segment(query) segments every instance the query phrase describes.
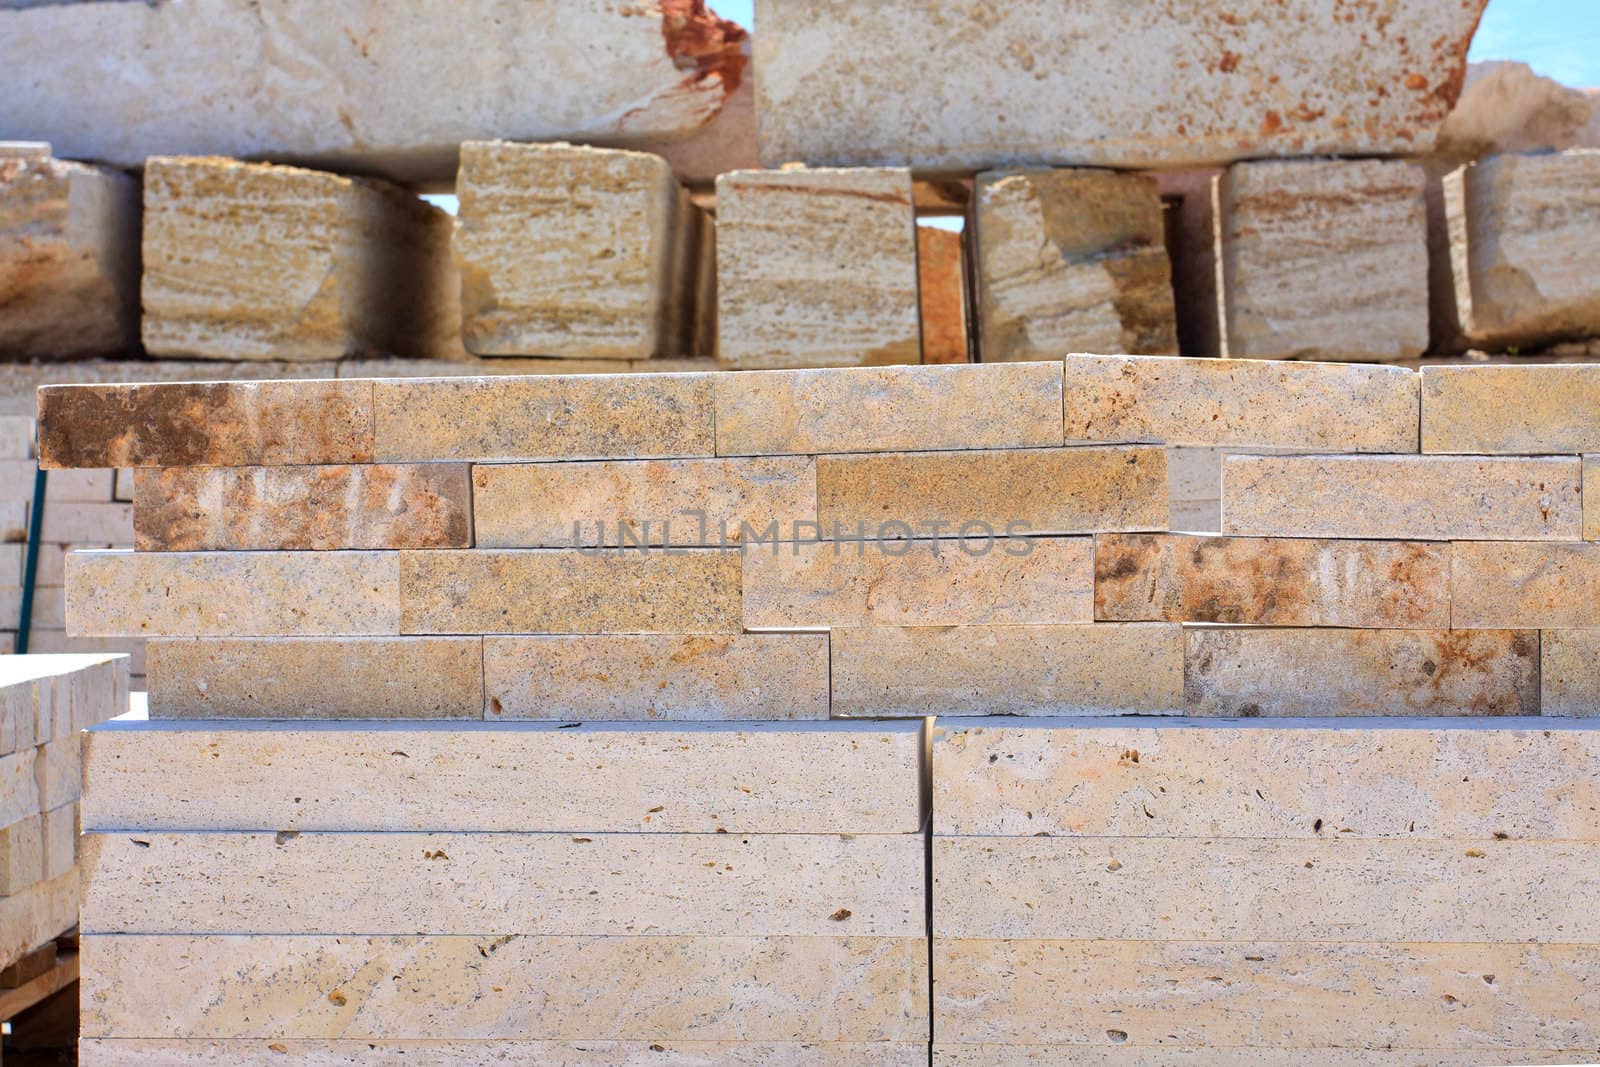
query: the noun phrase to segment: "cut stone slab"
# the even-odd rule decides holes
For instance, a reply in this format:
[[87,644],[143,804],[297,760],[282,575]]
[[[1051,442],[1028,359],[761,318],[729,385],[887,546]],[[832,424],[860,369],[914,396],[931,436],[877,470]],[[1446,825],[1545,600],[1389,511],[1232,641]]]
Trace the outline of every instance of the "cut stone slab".
[[1172,446],[1289,449],[1309,451],[1400,453],[1418,451],[1419,386],[1416,373],[1400,368],[1302,362],[1124,356],[1070,355],[1064,363],[1065,439],[1070,442],[1159,441]]
[[1436,152],[1440,156],[1474,159],[1503,152],[1532,152],[1568,149],[1577,144],[1585,127],[1600,109],[1600,99],[1581,89],[1568,88],[1553,79],[1537,75],[1526,63],[1503,61],[1469,63],[1461,96],[1439,130]]
[[157,157],[145,163],[141,340],[148,353],[220,359],[327,360],[361,352],[440,358],[460,353],[460,286],[449,257],[452,221],[446,212],[395,186],[323,172],[216,158]]
[[113,502],[83,502],[50,500],[47,495],[41,530],[41,540],[53,543],[126,544],[131,540],[134,529],[134,508],[129,504]]
[[1511,626],[1547,629],[1600,627],[1600,543],[1559,544],[1518,542],[1452,544],[1451,583],[1451,626],[1464,628]]
[[1439,540],[1578,540],[1581,534],[1582,510],[1579,457],[1333,456],[1229,456],[1223,460],[1223,533],[1232,535]]
[[646,634],[485,638],[483,651],[484,719],[570,720],[653,720],[826,719],[829,714],[828,638],[819,634],[727,634],[679,636]]
[[980,555],[965,551],[953,536],[937,541],[775,545],[770,552],[756,547],[743,556],[744,627],[757,630],[833,629],[874,625],[910,626],[1065,624],[1093,622],[1095,546],[1091,538],[999,538]]
[[37,882],[12,895],[0,898],[0,965],[8,966],[47,942],[67,932],[77,925],[80,882],[78,869],[74,867],[67,873],[53,879]]
[[34,457],[35,421],[32,416],[0,415],[0,455],[9,460]]
[[776,527],[782,540],[794,539],[797,523],[816,537],[815,463],[808,457],[743,458],[476,465],[472,470],[474,538],[478,547],[707,546],[736,545]]
[[34,773],[37,784],[39,811],[47,812],[80,799],[82,794],[81,753],[81,733],[71,732],[63,737],[56,737],[39,745],[34,762]]
[[[1169,1044],[1143,1047],[1113,1046],[1106,1044],[933,1044],[932,1067],[1033,1067],[1041,1062],[1057,1067],[1218,1067],[1295,1067],[1308,1061],[1306,1049],[1175,1047]],[[1564,1065],[1587,1053],[1583,1050],[1552,1051],[1527,1049],[1471,1050],[1429,1050],[1426,1054],[1429,1067],[1479,1067],[1496,1059],[1527,1065]],[[1317,1047],[1314,1055],[1319,1067],[1383,1067],[1394,1062],[1395,1052],[1392,1048],[1364,1049]],[[83,1047],[98,1050],[117,1044],[166,1048],[154,1042],[90,1042]],[[198,1063],[209,1067],[212,1060],[178,1060],[180,1064]],[[124,1060],[107,1061],[120,1065]]]
[[147,648],[150,718],[199,719],[480,718],[482,709],[482,639],[477,637],[389,638],[332,637],[320,638],[153,640]]
[[1185,629],[1187,642],[1184,707],[1189,714],[1235,716],[1533,716],[1539,714],[1539,638],[1536,630],[1215,629]]
[[916,628],[847,628],[831,631],[833,715],[837,716],[1022,715],[1176,714],[1183,701],[1183,632],[1179,626],[1160,624],[1100,624],[1066,626],[980,626]]
[[[1223,10],[1203,5],[1166,5],[1133,11],[1111,0],[1072,6],[1038,3],[955,8],[930,17],[927,5],[911,0],[862,6],[834,0],[822,12],[777,0],[757,0],[754,44],[760,159],[769,168],[791,161],[840,165],[909,165],[928,170],[973,171],[995,166],[1094,165],[1130,169],[1212,163],[1263,156],[1424,154],[1432,149],[1439,126],[1460,92],[1470,42],[1485,4],[1480,0],[1446,6],[1391,1],[1340,15],[1324,1],[1285,7],[1261,0]],[[936,55],[937,78],[929,78],[928,39],[954,42]]]
[[1171,270],[1166,248],[1163,208],[1155,177],[1090,169],[1040,170],[984,172],[975,181],[973,204],[980,352],[985,361],[1056,359],[1073,352],[1177,354],[1178,348]]
[[1166,530],[1169,518],[1166,455],[1159,447],[1110,447],[823,456],[817,459],[818,517],[826,537],[839,538],[865,530],[867,536],[882,539],[960,535],[979,543],[989,534],[1065,534],[1110,531]]
[[919,224],[916,228],[919,302],[921,325],[923,362],[929,364],[956,364],[969,362],[969,334],[966,268],[962,235],[958,232],[930,225]]
[[1582,460],[1583,536],[1585,540],[1600,541],[1600,455],[1585,455]]
[[57,878],[72,872],[77,859],[78,833],[78,802],[73,802],[42,813],[41,818],[41,828],[43,859],[43,876],[48,879]]
[[11,897],[44,879],[45,861],[41,815],[34,814],[0,828],[0,896]]
[[694,272],[686,267],[693,262],[701,215],[662,158],[648,153],[557,144],[520,144],[503,141],[464,142],[456,188],[460,203],[452,249],[462,278],[463,336],[467,350],[480,355],[522,355],[614,360],[693,354],[688,343]]
[[1541,677],[1542,711],[1545,716],[1600,717],[1600,629],[1582,630],[1546,629],[1541,634]]
[[829,369],[754,372],[714,377],[718,455],[804,454],[885,451],[954,450],[1061,445],[1061,364],[1053,363]]
[[48,145],[43,157],[0,156],[0,291],[6,292],[6,304],[0,311],[0,356],[7,359],[80,358],[137,351],[139,312],[139,185],[136,179],[115,170],[48,158]]
[[733,172],[717,178],[717,357],[726,365],[739,370],[920,362],[922,358],[919,319],[917,248],[910,172],[904,169],[864,168]]
[[[730,1041],[556,1041],[492,1039],[387,1041],[298,1039],[269,1042],[261,1039],[207,1040],[110,1038],[83,1040],[79,1050],[84,1059],[108,1067],[137,1067],[157,1061],[169,1067],[272,1067],[287,1058],[306,1067],[352,1067],[376,1057],[417,1067],[453,1067],[466,1063],[560,1064],[564,1067],[732,1067],[758,1067],[779,1063],[796,1067],[927,1067],[927,1042],[906,1041],[786,1043]],[[1444,1067],[1459,1067],[1453,1060]],[[1335,1067],[1348,1067],[1342,1060]]]
[[139,551],[388,549],[469,547],[472,543],[472,495],[467,464],[439,464],[144,468],[135,473],[134,544]]
[[1450,546],[1430,543],[1269,538],[1210,537],[1155,534],[1104,534],[1095,539],[1095,619],[1122,622],[1147,621],[1242,624],[1258,626],[1446,628],[1450,626]]
[[1600,364],[1570,364],[1502,365],[1428,367],[1422,370],[1421,444],[1423,452],[1479,454],[1486,453],[1522,454],[1592,452],[1600,449]]
[[648,550],[437,550],[399,553],[400,624],[405,634],[627,634],[631,633],[730,634],[741,632],[740,561],[738,551],[718,549]]

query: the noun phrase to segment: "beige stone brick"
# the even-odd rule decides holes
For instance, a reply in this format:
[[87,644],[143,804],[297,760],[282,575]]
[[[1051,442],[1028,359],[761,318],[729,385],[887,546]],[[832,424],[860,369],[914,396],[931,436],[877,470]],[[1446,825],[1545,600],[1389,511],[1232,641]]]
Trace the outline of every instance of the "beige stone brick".
[[[47,487],[47,503],[51,505],[64,501],[109,503],[113,500],[112,483],[113,472],[106,470],[54,471],[49,477]],[[11,500],[31,500],[38,466],[35,461],[27,459],[11,460],[0,460],[0,498]]]
[[1600,717],[1600,629],[1578,630],[1546,629],[1541,634],[1541,680],[1542,714],[1549,716]]
[[904,168],[869,168],[732,172],[717,178],[717,356],[728,366],[746,369],[921,362],[915,226],[910,172]]
[[34,771],[37,787],[39,809],[44,813],[78,800],[82,796],[81,733],[72,733],[64,737],[43,743],[36,749]]
[[1600,422],[1594,415],[1600,408],[1600,364],[1569,364],[1511,365],[1430,366],[1422,369],[1422,450],[1434,453],[1509,453],[1513,454],[1570,453],[1600,450]]
[[31,458],[34,454],[35,421],[32,415],[2,415],[0,419],[0,455],[8,459]]
[[1491,542],[1487,543],[1458,543],[1452,546],[1451,585],[1451,625],[1458,628],[1491,628],[1501,626],[1536,628],[1573,628],[1600,627],[1600,545],[1589,543],[1557,544],[1521,542]]
[[561,1064],[565,1067],[700,1067],[712,1063],[729,1067],[755,1067],[779,1063],[796,1067],[927,1067],[927,1041],[819,1042],[671,1041],[563,1041],[487,1039],[430,1039],[379,1041],[342,1039],[271,1041],[244,1039],[205,1040],[113,1038],[82,1041],[81,1056],[105,1067],[135,1067],[157,1061],[170,1067],[252,1067],[281,1063],[286,1055],[306,1067],[350,1067],[375,1057],[403,1062],[414,1067],[452,1067],[465,1063]]
[[917,245],[918,287],[923,362],[927,364],[969,363],[970,350],[966,269],[962,234],[956,231],[919,223],[916,230]]
[[43,813],[41,819],[44,878],[54,879],[68,873],[72,870],[77,858],[78,832],[78,802],[73,802]]
[[41,811],[40,801],[41,785],[37,770],[39,748],[28,746],[0,758],[0,825],[10,825],[37,814]]
[[33,814],[0,828],[0,896],[12,896],[44,879],[44,852],[41,815]]
[[125,544],[131,542],[134,529],[133,507],[127,504],[109,501],[93,503],[49,500],[47,490],[47,501],[44,509],[41,538],[55,543],[102,543]]
[[66,874],[25,887],[17,893],[0,899],[0,964],[9,965],[48,941],[67,932],[77,925],[79,894],[79,871],[75,868]]

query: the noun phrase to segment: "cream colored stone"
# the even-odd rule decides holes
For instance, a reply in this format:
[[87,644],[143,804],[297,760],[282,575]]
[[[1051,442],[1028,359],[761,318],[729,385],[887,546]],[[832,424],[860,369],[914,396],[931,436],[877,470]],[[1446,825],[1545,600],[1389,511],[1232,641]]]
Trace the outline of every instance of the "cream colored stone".
[[398,638],[327,637],[321,638],[209,639],[163,639],[152,641],[148,650],[149,715],[153,718],[196,719],[295,718],[474,719],[482,717],[483,665],[481,637]]
[[1509,625],[1531,628],[1575,628],[1600,627],[1600,543],[1557,544],[1513,542],[1486,543],[1458,543],[1452,546],[1451,583],[1451,625],[1458,628],[1490,628]]
[[35,422],[33,416],[9,415],[0,415],[0,455],[10,459],[30,458],[34,456]]
[[103,543],[126,544],[133,540],[134,524],[133,508],[129,505],[110,501],[96,502],[50,501],[47,489],[47,503],[44,509],[41,538],[55,543]]
[[1600,98],[1534,73],[1526,63],[1503,61],[1469,63],[1461,97],[1438,131],[1437,154],[1458,158],[1476,158],[1497,153],[1560,150],[1573,147],[1600,104]]
[[1417,357],[1428,347],[1428,261],[1423,169],[1409,162],[1377,160],[1253,161],[1233,165],[1221,180],[1222,252],[1226,355],[1237,358],[1315,358],[1363,361],[1394,361]]
[[309,1040],[269,1041],[265,1039],[204,1040],[88,1039],[79,1044],[82,1060],[108,1067],[140,1067],[156,1061],[170,1067],[277,1067],[288,1057],[306,1067],[346,1067],[370,1062],[374,1057],[402,1062],[412,1067],[456,1067],[461,1064],[559,1064],[563,1067],[758,1067],[780,1063],[793,1067],[927,1067],[927,1041],[871,1042],[759,1043],[739,1041],[659,1041],[419,1040],[411,1041]]
[[77,859],[78,831],[78,803],[74,802],[45,812],[41,816],[41,828],[43,859],[43,876],[49,880],[72,872]]
[[834,716],[1172,714],[1181,709],[1183,681],[1181,627],[1161,624],[1058,626],[977,626],[839,629],[831,632],[832,706]]
[[1433,453],[1499,453],[1522,454],[1583,452],[1600,449],[1600,364],[1430,366],[1422,369],[1422,451]]
[[1582,630],[1546,629],[1541,634],[1541,680],[1542,714],[1549,716],[1600,717],[1600,629]]
[[0,965],[7,966],[46,942],[66,933],[78,924],[79,872],[74,868],[57,878],[38,882],[0,900]]
[[[1057,1067],[1300,1067],[1308,1061],[1306,1049],[1256,1048],[1178,1048],[1165,1044],[1147,1047],[1115,1046],[1108,1044],[934,1044],[932,1067],[1030,1067],[1045,1062]],[[1524,1049],[1491,1051],[1427,1050],[1396,1050],[1392,1048],[1357,1049],[1317,1047],[1314,1058],[1319,1067],[1394,1067],[1396,1063],[1412,1067],[1481,1067],[1496,1060],[1523,1065],[1544,1064],[1570,1064],[1587,1053],[1586,1049],[1557,1052]],[[208,1064],[209,1060],[180,1060]]]
[[[113,492],[114,472],[109,470],[64,470],[51,473],[48,482],[46,521],[50,520],[50,513],[58,502],[85,503],[111,503],[114,499]],[[0,498],[31,500],[37,463],[30,460],[0,460]]]
[[1154,177],[1092,169],[1037,170],[984,172],[975,179],[973,210],[980,346],[983,360],[1058,359],[1070,352],[1177,354],[1178,347],[1171,270],[1166,251],[1162,203]]
[[33,767],[37,788],[37,805],[40,812],[47,812],[79,800],[82,794],[81,734],[74,732],[64,737],[53,739],[39,745]]
[[0,828],[0,896],[10,897],[43,880],[45,869],[45,855],[43,835],[43,820],[41,814],[33,814]]
[[902,168],[737,171],[717,178],[717,356],[730,367],[749,369],[921,362],[916,243],[910,172]]
[[[30,636],[29,653],[30,659],[35,653],[48,654],[120,654],[126,656],[129,674],[137,678],[144,674],[144,652],[145,644],[142,640],[127,638],[88,638],[68,637],[64,630],[36,630]],[[124,698],[122,709],[117,714],[125,713],[128,709]]]
[[1223,533],[1232,535],[1439,540],[1577,540],[1581,533],[1580,463],[1577,457],[1338,456],[1229,456],[1223,466]]
[[1539,639],[1535,630],[1476,630],[1206,629],[1187,629],[1184,707],[1189,714],[1240,716],[1539,715]]
[[757,372],[715,377],[717,453],[721,455],[941,450],[1047,446],[1060,445],[1061,369],[1058,363],[852,368]]

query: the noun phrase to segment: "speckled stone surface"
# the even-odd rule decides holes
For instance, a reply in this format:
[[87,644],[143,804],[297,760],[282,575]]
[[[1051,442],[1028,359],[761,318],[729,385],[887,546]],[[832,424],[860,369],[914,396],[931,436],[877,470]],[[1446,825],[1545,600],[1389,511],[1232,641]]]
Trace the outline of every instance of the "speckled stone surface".
[[1202,629],[1186,629],[1185,708],[1190,714],[1236,716],[1366,716],[1371,715],[1496,716],[1539,715],[1539,638],[1536,630],[1482,630]]
[[693,635],[633,634],[486,638],[483,648],[484,718],[569,721],[648,720],[827,719],[829,712],[828,641],[824,634],[727,634]]
[[1585,455],[1582,460],[1583,535],[1589,541],[1600,541],[1600,455]]
[[1509,626],[1539,628],[1600,628],[1600,543],[1557,544],[1516,542],[1453,544],[1451,573],[1452,625],[1458,628]]
[[[1043,1062],[1058,1067],[1301,1067],[1308,1059],[1307,1049],[1299,1048],[1231,1048],[1175,1047],[1169,1044],[1143,1047],[1112,1045],[1109,1040],[1096,1044],[935,1044],[932,1048],[932,1067],[1032,1067]],[[1499,1058],[1519,1064],[1570,1064],[1587,1050],[1556,1052],[1524,1049],[1489,1051],[1471,1051],[1428,1049],[1425,1054],[1428,1067],[1480,1067]],[[1392,1048],[1355,1049],[1318,1047],[1314,1056],[1320,1067],[1391,1067],[1397,1056]],[[209,1067],[211,1060],[187,1061],[205,1064]],[[99,1048],[106,1043],[89,1043]]]
[[1545,716],[1600,717],[1600,629],[1569,630],[1547,629],[1541,632],[1541,679],[1542,711]]
[[1154,177],[1103,170],[1068,168],[986,172],[974,179],[973,204],[980,352],[985,361],[1057,359],[1070,352],[1177,354],[1178,346],[1171,272],[1166,250],[1162,202]]
[[0,960],[8,965],[72,928],[77,922],[81,872],[75,867],[66,873],[48,880],[38,881],[14,894],[0,898]]
[[399,1061],[413,1067],[456,1067],[461,1064],[558,1064],[568,1067],[758,1067],[779,1063],[796,1067],[927,1067],[927,1041],[786,1043],[729,1041],[550,1041],[505,1039],[376,1041],[346,1039],[269,1041],[262,1039],[205,1040],[153,1039],[86,1039],[79,1047],[84,1060],[109,1067],[140,1066],[156,1061],[171,1067],[256,1067],[281,1064],[287,1057],[307,1067],[349,1067],[370,1061],[374,1057]]
[[910,171],[902,169],[847,169],[736,171],[717,178],[717,356],[728,366],[746,369],[920,362],[921,357],[916,242]]
[[1065,437],[1068,441],[1159,441],[1170,445],[1212,447],[1260,447],[1333,452],[1417,452],[1418,384],[1415,372],[1389,367],[1200,358],[1073,355],[1064,361]]
[[1518,454],[1592,452],[1600,449],[1600,364],[1501,365],[1428,367],[1422,370],[1422,450],[1440,453],[1509,453]]
[[134,544],[139,551],[380,549],[469,547],[472,542],[472,496],[466,464],[379,465],[375,464],[268,467],[187,467],[137,470],[134,482]]
[[1458,540],[1576,540],[1581,536],[1582,510],[1579,457],[1333,456],[1228,456],[1223,465],[1223,533],[1237,535]]
[[715,378],[717,453],[721,455],[967,449],[1061,445],[1061,365],[1057,363],[793,370],[720,375]]
[[1152,534],[1104,534],[1095,539],[1095,615],[1098,620],[1197,622],[1278,626],[1449,628],[1450,622],[1450,550],[1448,545],[1413,542],[1350,541],[1288,538],[1234,538]]

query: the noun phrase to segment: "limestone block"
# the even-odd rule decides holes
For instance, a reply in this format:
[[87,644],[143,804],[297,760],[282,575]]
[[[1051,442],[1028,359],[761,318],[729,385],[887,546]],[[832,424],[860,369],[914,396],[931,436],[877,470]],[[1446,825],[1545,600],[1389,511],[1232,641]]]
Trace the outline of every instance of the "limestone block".
[[376,1058],[403,1062],[411,1067],[455,1067],[460,1064],[560,1064],[566,1067],[755,1067],[779,1063],[796,1067],[927,1067],[927,1041],[868,1042],[758,1043],[739,1041],[629,1041],[449,1040],[371,1041],[350,1039],[269,1041],[262,1039],[207,1040],[112,1038],[81,1041],[82,1060],[108,1067],[135,1067],[157,1061],[169,1067],[277,1067],[287,1057],[307,1067],[352,1067]]
[[0,898],[0,960],[7,966],[43,944],[67,932],[77,925],[79,892],[79,872],[76,868],[56,878],[38,882],[12,895]]
[[67,559],[68,633],[74,636],[313,636],[398,634],[401,620],[400,559],[395,552],[297,552],[142,553],[112,552],[73,552]]
[[717,178],[717,358],[728,366],[748,369],[921,362],[916,241],[910,172],[904,169],[862,168],[734,172]]
[[127,544],[132,538],[134,527],[133,509],[130,505],[107,500],[103,502],[51,501],[47,490],[47,502],[44,509],[41,539],[56,543],[112,543]]
[[969,335],[966,269],[962,238],[959,232],[920,223],[916,228],[919,302],[923,363],[944,364],[969,362]]
[[1534,345],[1600,334],[1600,290],[1593,273],[1593,249],[1600,234],[1600,150],[1577,150],[1560,154],[1493,156],[1444,177],[1444,196],[1459,333],[1474,347],[1495,349]]
[[1422,370],[1421,450],[1431,453],[1508,453],[1513,454],[1585,452],[1600,449],[1600,421],[1595,414],[1600,408],[1600,364],[1497,365],[1432,366]]
[[1251,161],[1234,165],[1221,180],[1220,195],[1226,355],[1238,358],[1314,358],[1361,361],[1393,361],[1419,357],[1428,346],[1428,261],[1423,169],[1404,160]]
[[168,466],[233,466],[370,462],[373,458],[373,385],[366,381],[270,381],[47,386],[39,389],[40,465],[49,468],[98,468]]
[[1159,624],[1053,626],[966,626],[931,628],[848,628],[831,631],[833,715],[843,716],[1171,714],[1180,710],[1183,686],[1183,633],[1179,626]]
[[601,832],[914,834],[918,830],[921,723],[879,722],[543,724],[539,723],[193,723],[124,721],[102,725],[85,735],[85,826],[92,831],[136,827],[167,830],[380,830]]
[[980,553],[965,551],[953,536],[936,541],[854,544],[834,542],[750,549],[743,557],[744,626],[749,629],[828,629],[874,625],[897,626],[1014,625],[1087,623],[1094,621],[1094,541],[1089,538],[1002,538]]
[[1461,96],[1438,132],[1437,154],[1457,158],[1477,158],[1498,153],[1560,150],[1573,147],[1596,110],[1600,100],[1579,89],[1569,88],[1550,78],[1538,76],[1526,63],[1503,61],[1469,63]]
[[714,432],[711,378],[708,374],[522,377],[514,379],[484,377],[377,382],[374,386],[376,439],[375,458],[381,461],[592,459],[693,457],[714,455]]
[[[48,480],[47,505],[53,505],[59,502],[86,503],[109,503],[114,501],[114,471],[85,469],[81,470],[63,470],[52,473]],[[37,464],[32,461],[0,461],[0,497],[15,499],[31,499]],[[51,507],[47,507],[45,521],[49,524]]]
[[469,547],[472,542],[472,498],[467,465],[439,463],[411,465],[376,464],[260,467],[188,467],[139,470],[135,477],[134,544],[139,551],[392,549]]
[[1167,529],[1169,515],[1166,458],[1160,447],[1078,448],[824,456],[817,458],[818,516],[826,537],[866,528],[868,536],[895,537],[936,535],[963,534],[981,542],[987,529],[997,533],[1061,534]]
[[460,352],[460,292],[449,257],[451,219],[444,211],[395,186],[322,172],[215,158],[156,157],[145,162],[141,335],[148,353],[222,359],[328,360],[363,351],[438,358]]
[[791,634],[754,634],[674,635],[636,634],[485,638],[483,654],[484,717],[491,719],[562,720],[650,720],[827,719],[829,712],[828,643],[825,635]]
[[1484,630],[1206,629],[1187,629],[1184,708],[1191,714],[1238,716],[1539,715],[1539,640],[1534,630]]
[[1068,442],[1158,441],[1177,446],[1291,449],[1309,451],[1402,453],[1418,451],[1418,384],[1415,372],[1388,367],[1218,359],[1072,355],[1064,361],[1065,437]]
[[1581,533],[1580,461],[1575,457],[1333,456],[1229,456],[1223,466],[1223,533],[1235,535],[1440,540],[1577,540]]
[[[932,1067],[1031,1067],[1042,1062],[1058,1067],[1295,1067],[1307,1061],[1306,1049],[1174,1047],[1168,1044],[1146,1047],[1115,1046],[1108,1043],[1075,1045],[1059,1044],[936,1044],[932,1046]],[[1479,1067],[1499,1059],[1520,1064],[1567,1064],[1587,1053],[1581,1050],[1555,1051],[1524,1049],[1492,1051],[1428,1050],[1422,1054],[1428,1067]],[[1393,1048],[1355,1049],[1318,1047],[1314,1058],[1321,1067],[1386,1067],[1395,1063],[1398,1055]],[[176,1062],[210,1064],[212,1060],[184,1059]],[[113,1043],[90,1043],[97,1051]],[[138,1049],[146,1042],[123,1042]],[[110,1063],[134,1062],[113,1059]]]
[[796,523],[805,524],[815,538],[816,500],[815,462],[808,457],[738,458],[477,465],[473,470],[472,503],[475,543],[480,547],[716,546],[738,544],[776,527],[779,539],[794,539]]
[[463,334],[467,349],[481,355],[525,355],[576,358],[633,359],[690,354],[687,332],[692,291],[694,246],[699,234],[699,213],[663,158],[647,153],[557,144],[519,144],[503,141],[464,142],[456,188],[460,201],[453,251],[462,280]]
[[1060,363],[863,368],[755,372],[715,377],[717,455],[943,450],[1048,446],[1060,444],[1061,372]]
[[40,813],[40,783],[36,773],[38,749],[30,745],[0,758],[0,825],[8,826]]
[[34,454],[35,422],[33,416],[12,415],[2,415],[0,419],[0,455],[8,459],[32,458]]
[[1543,714],[1549,716],[1600,717],[1600,630],[1566,630],[1552,629],[1541,632],[1541,689]]
[[706,372],[718,369],[714,357],[704,356],[673,358],[658,357],[633,360],[597,359],[573,359],[550,357],[478,357],[469,355],[466,359],[347,358],[336,363],[339,378],[397,378],[420,379],[444,377],[510,377],[534,375],[549,375]]
[[1583,533],[1585,540],[1600,541],[1600,455],[1585,455],[1582,460]]
[[1194,622],[1274,626],[1448,628],[1450,624],[1450,549],[1446,544],[1277,538],[1236,538],[1151,534],[1105,534],[1095,538],[1095,620]]
[[732,634],[741,629],[740,563],[737,551],[715,549],[649,550],[530,550],[405,551],[399,554],[400,632],[410,634],[517,633],[617,633]]
[[1451,625],[1458,628],[1489,628],[1506,625],[1547,629],[1600,627],[1600,543],[1556,544],[1521,542],[1452,544],[1451,585]]
[[194,719],[296,718],[475,719],[482,715],[482,639],[473,637],[403,638],[330,637],[326,638],[208,639],[157,639],[148,648],[149,715],[153,718]]
[[[64,630],[40,629],[30,635],[29,655],[30,659],[35,653],[50,654],[68,654],[111,653],[125,655],[129,674],[136,678],[144,675],[145,644],[142,640],[127,638],[92,638],[68,637]],[[121,708],[117,715],[128,711],[125,687]]]
[[81,963],[84,1038],[140,1034],[153,1038],[416,1039],[448,1034],[477,1039],[611,1040],[868,1041],[927,1041],[928,949],[922,937],[446,937],[281,937],[104,935],[84,938]]
[[38,745],[34,762],[38,807],[41,812],[47,812],[78,800],[82,796],[81,734],[75,732]]
[[0,896],[8,897],[19,893],[44,879],[45,861],[41,815],[34,814],[0,828]]
[[6,305],[0,313],[0,355],[7,359],[76,358],[136,351],[139,309],[139,181],[116,170],[48,158],[48,147],[43,158],[0,158],[0,291],[6,292]]
[[1073,352],[1176,354],[1178,348],[1171,271],[1165,244],[1163,209],[1155,177],[1090,169],[1040,170],[984,172],[975,180],[973,210],[981,355],[984,360],[1056,359]]
[[78,802],[73,802],[41,814],[41,828],[44,877],[50,880],[71,872],[77,859],[78,831]]

